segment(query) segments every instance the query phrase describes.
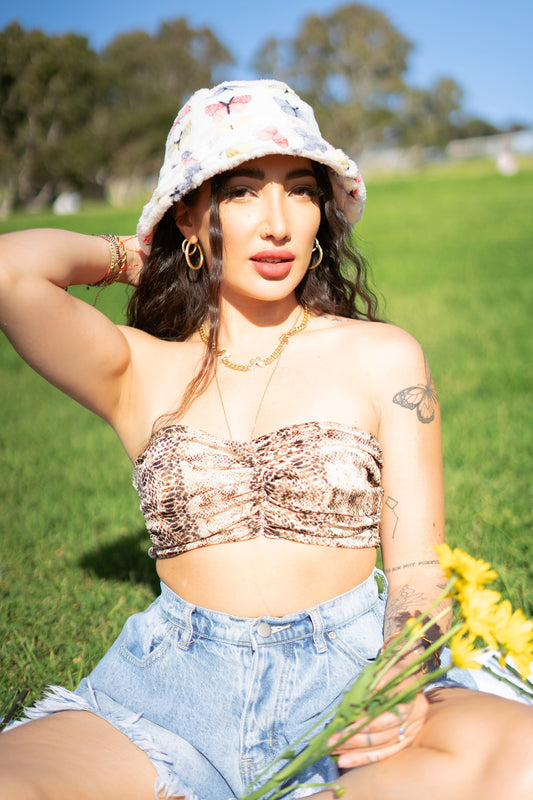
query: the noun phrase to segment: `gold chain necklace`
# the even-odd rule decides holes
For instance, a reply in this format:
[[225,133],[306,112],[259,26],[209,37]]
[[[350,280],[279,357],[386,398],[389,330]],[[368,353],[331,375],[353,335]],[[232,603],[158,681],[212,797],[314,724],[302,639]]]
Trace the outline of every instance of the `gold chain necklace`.
[[[243,372],[254,370],[257,367],[266,367],[275,361],[281,354],[289,342],[290,338],[305,329],[310,319],[310,310],[308,306],[304,306],[304,314],[300,323],[296,324],[287,332],[282,334],[279,338],[279,343],[275,350],[269,355],[263,358],[259,357],[255,357],[250,360],[248,364],[241,364],[231,361],[230,355],[225,349],[217,348],[212,344],[213,350],[216,350],[216,354],[222,364],[231,369]],[[204,344],[208,346],[208,336],[203,323],[199,329],[200,336]]]

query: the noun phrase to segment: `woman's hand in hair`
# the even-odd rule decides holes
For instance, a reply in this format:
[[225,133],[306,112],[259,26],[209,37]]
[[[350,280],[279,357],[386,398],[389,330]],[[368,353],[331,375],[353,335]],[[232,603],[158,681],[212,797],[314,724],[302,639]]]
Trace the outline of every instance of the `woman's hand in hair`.
[[137,286],[139,282],[139,277],[145,262],[146,262],[147,256],[141,248],[137,236],[133,235],[131,236],[120,236],[121,241],[125,244],[127,255],[127,267],[121,275],[119,281],[133,286]]

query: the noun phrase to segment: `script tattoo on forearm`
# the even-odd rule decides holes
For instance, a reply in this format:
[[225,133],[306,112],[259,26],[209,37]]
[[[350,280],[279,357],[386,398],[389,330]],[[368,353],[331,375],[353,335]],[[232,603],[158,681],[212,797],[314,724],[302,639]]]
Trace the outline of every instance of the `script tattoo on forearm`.
[[399,570],[413,568],[413,567],[428,566],[438,565],[440,562],[436,559],[429,560],[423,560],[419,561],[407,562],[403,564],[384,569],[385,573],[388,574],[395,572]]
[[416,409],[418,420],[424,424],[432,422],[435,416],[435,410],[438,404],[438,397],[427,360],[424,354],[425,384],[420,384],[408,387],[395,394],[393,398],[394,403],[411,410]]

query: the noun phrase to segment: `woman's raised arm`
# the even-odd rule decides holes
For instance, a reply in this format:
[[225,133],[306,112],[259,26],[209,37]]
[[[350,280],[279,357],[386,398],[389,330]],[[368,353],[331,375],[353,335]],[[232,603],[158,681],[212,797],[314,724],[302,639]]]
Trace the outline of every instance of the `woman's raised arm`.
[[[121,393],[131,360],[128,342],[120,329],[98,310],[64,291],[70,285],[97,283],[107,274],[111,259],[111,246],[107,239],[52,229],[39,229],[0,236],[0,327],[25,361],[46,379],[70,396],[112,424],[118,409]],[[122,279],[131,282],[140,265],[139,257],[134,247],[127,257],[133,262]]]

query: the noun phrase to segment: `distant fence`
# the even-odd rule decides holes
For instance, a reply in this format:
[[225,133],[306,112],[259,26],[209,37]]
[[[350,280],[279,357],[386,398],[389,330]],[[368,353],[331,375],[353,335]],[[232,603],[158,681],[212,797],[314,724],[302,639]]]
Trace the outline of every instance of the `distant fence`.
[[451,141],[447,146],[445,153],[448,158],[455,160],[468,159],[478,157],[489,157],[496,158],[503,153],[507,153],[515,155],[533,155],[533,130],[524,130],[516,132]]
[[444,149],[414,146],[410,148],[377,148],[363,151],[356,159],[363,172],[378,171],[408,171],[431,162],[444,161],[455,161],[479,158],[491,158],[503,162],[506,158],[509,164],[514,157],[522,155],[533,155],[533,129],[515,132],[450,141]]

